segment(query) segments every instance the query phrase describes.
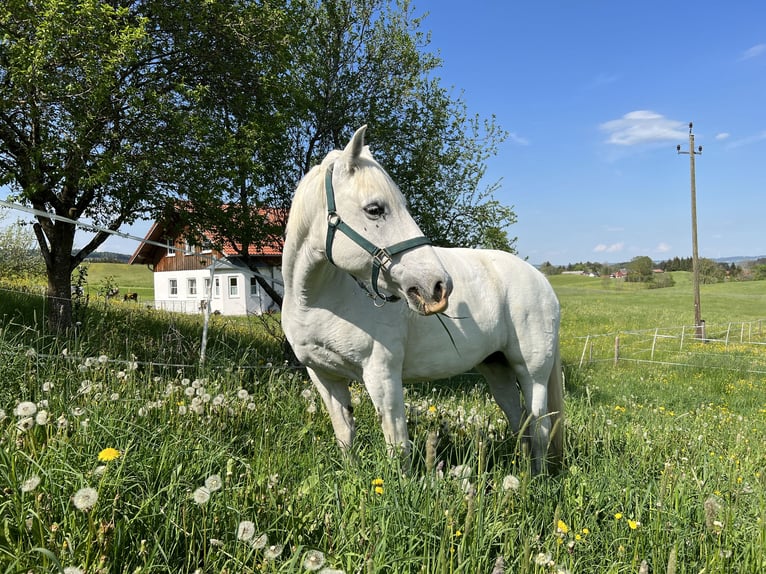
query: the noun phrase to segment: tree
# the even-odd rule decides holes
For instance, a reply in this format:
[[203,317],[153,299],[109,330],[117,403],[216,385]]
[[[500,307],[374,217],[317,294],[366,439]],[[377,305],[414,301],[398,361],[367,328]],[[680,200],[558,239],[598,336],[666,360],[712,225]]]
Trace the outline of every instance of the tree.
[[161,180],[163,149],[176,118],[167,112],[173,109],[173,97],[163,80],[167,54],[174,54],[162,41],[162,31],[150,25],[150,18],[138,11],[151,8],[150,2],[102,2],[95,0],[7,0],[0,5],[0,185],[10,185],[14,199],[38,210],[34,231],[46,266],[49,322],[54,330],[66,329],[71,323],[70,283],[72,270],[109,237],[101,230],[81,249],[74,249],[78,221],[85,219],[113,231],[147,211],[163,189]]
[[[33,232],[24,222],[18,221],[0,229],[0,276],[5,280],[36,278],[44,276],[44,266],[41,258],[35,248],[35,237]],[[5,211],[0,211],[0,223],[4,220],[6,215]]]
[[626,277],[626,281],[635,282],[651,282],[653,278],[653,263],[650,257],[646,256],[637,256],[627,265],[628,273]]
[[[205,15],[190,38],[178,36],[175,40],[191,58],[207,64],[199,67],[213,72],[196,82],[206,88],[195,92],[194,120],[185,157],[196,158],[184,167],[187,180],[192,177],[185,218],[190,236],[200,242],[203,231],[213,233],[219,245],[233,245],[242,260],[254,267],[249,248],[273,244],[282,235],[291,197],[301,177],[330,150],[341,148],[356,128],[368,123],[368,136],[376,155],[407,195],[413,213],[424,231],[436,244],[475,246],[512,250],[515,239],[508,238],[507,227],[516,221],[514,212],[494,199],[495,183],[483,191],[478,188],[485,171],[484,163],[506,135],[491,121],[468,118],[462,100],[452,100],[432,77],[440,61],[422,49],[427,42],[407,2],[394,6],[382,0],[333,0],[322,2],[285,2],[281,9],[259,5],[245,9],[246,17]],[[206,45],[204,30],[218,31],[216,51]],[[256,275],[273,300],[280,302],[279,294]],[[237,38],[257,38],[240,44]]]

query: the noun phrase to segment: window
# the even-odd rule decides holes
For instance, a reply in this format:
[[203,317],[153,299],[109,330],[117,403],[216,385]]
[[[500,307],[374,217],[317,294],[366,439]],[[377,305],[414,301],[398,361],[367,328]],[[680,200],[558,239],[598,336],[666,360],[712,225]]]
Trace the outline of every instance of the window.
[[257,297],[259,293],[258,290],[258,283],[256,278],[251,276],[250,281],[250,295],[253,296]]
[[211,282],[210,278],[205,278],[204,281],[204,296],[206,297],[210,295],[211,289]]
[[214,281],[214,296],[216,297],[220,297],[221,293],[220,282],[220,278],[216,277]]
[[178,284],[177,279],[169,279],[168,282],[168,293],[170,297],[177,297],[178,295]]
[[229,279],[229,297],[235,298],[239,296],[238,291],[238,277],[232,275]]
[[188,278],[187,281],[187,295],[192,296],[196,296],[197,294],[197,279],[195,278]]
[[175,257],[176,253],[174,249],[174,244],[172,240],[168,240],[167,243],[167,256],[170,257]]

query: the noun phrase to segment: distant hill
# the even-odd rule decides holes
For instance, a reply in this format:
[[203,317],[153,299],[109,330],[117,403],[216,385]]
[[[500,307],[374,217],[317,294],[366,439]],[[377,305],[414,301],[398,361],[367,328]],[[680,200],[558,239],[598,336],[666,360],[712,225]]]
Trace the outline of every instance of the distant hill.
[[713,260],[720,263],[731,263],[740,264],[744,262],[753,261],[766,258],[766,255],[761,255],[757,256],[735,256],[719,258]]
[[112,252],[104,252],[96,251],[87,256],[86,260],[94,262],[115,263],[126,263],[130,260],[130,255]]

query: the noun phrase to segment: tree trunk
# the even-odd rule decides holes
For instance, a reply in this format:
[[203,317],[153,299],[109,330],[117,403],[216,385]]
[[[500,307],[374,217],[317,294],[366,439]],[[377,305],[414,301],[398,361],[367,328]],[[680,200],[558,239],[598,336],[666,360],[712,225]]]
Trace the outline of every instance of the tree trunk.
[[46,265],[47,283],[47,318],[49,329],[55,333],[63,333],[72,326],[71,275],[73,267],[72,247],[74,243],[75,228],[73,224],[59,221],[55,223],[49,220],[34,224],[34,230]]
[[54,261],[53,269],[48,269],[48,286],[47,290],[48,312],[48,325],[52,332],[59,333],[64,332],[72,326],[71,275],[69,257],[66,257],[67,261]]

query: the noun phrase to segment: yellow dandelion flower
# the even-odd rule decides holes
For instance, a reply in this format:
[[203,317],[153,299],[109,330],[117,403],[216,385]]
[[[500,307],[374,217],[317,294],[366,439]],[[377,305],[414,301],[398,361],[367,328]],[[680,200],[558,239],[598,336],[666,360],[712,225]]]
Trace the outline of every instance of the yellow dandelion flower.
[[627,524],[628,522],[629,527],[631,530],[635,530],[640,526],[640,522],[629,519],[628,518]]
[[373,479],[371,483],[374,488],[374,492],[377,494],[383,494],[384,490],[383,488],[384,482],[382,478],[375,478],[377,479]]
[[569,528],[566,523],[562,520],[559,519],[557,523],[557,532],[561,533],[562,534],[566,534],[569,532]]
[[617,520],[621,520],[623,517],[623,513],[619,512],[618,512],[614,514],[614,518]]
[[586,527],[582,529],[582,534],[584,535],[588,535],[590,532],[589,528]]
[[109,462],[115,460],[121,456],[121,452],[114,448],[109,447],[100,451],[98,455],[98,460],[102,462]]
[[432,405],[428,407],[428,412],[431,413],[436,413],[437,409],[434,405]]

